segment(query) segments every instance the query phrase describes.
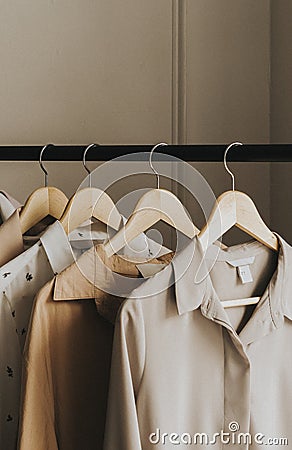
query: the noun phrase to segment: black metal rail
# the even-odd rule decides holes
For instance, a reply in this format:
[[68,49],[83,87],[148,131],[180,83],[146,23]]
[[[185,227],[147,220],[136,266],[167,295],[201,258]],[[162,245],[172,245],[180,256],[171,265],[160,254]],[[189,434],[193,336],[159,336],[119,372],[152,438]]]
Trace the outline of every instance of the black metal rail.
[[[251,162],[292,162],[292,144],[250,144],[231,148],[228,155],[228,161]],[[168,154],[189,162],[221,162],[227,145],[171,145],[158,148],[155,154],[155,160],[159,160],[159,154]],[[89,150],[86,156],[86,161],[107,161],[121,156],[128,155],[128,160],[146,160],[149,156],[144,154],[152,149],[153,145],[103,145]],[[66,146],[54,145],[46,149],[43,156],[43,161],[81,161],[86,145],[70,145]],[[38,161],[42,146],[0,146],[0,161]]]

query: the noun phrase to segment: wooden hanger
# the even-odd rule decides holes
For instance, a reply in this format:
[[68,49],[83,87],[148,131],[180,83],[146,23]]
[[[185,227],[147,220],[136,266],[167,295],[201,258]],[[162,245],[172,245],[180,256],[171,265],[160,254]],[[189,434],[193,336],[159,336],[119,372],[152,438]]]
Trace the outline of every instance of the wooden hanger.
[[32,227],[49,215],[56,219],[60,219],[68,202],[68,199],[62,191],[54,187],[48,187],[48,171],[43,167],[42,158],[43,152],[53,144],[48,144],[42,148],[40,153],[39,164],[45,175],[45,187],[38,188],[29,196],[20,213],[20,225],[22,234],[24,234]]
[[74,194],[69,201],[61,218],[60,221],[64,228],[67,234],[75,229],[88,219],[94,218],[109,226],[115,230],[118,230],[120,226],[122,218],[113,201],[108,194],[100,189],[91,187],[91,171],[87,168],[85,159],[88,150],[93,147],[97,146],[97,144],[90,144],[85,150],[83,156],[83,164],[85,169],[89,175],[89,185],[90,187],[82,189]]
[[[278,242],[277,238],[267,226],[261,217],[253,201],[247,194],[235,190],[235,180],[234,175],[227,166],[226,160],[227,154],[230,148],[235,145],[244,145],[239,142],[235,142],[227,147],[224,154],[224,166],[232,178],[232,190],[226,192],[219,196],[207,222],[199,234],[199,239],[204,252],[211,244],[234,226],[239,228],[272,250],[278,251]],[[253,298],[232,300],[227,302],[222,302],[225,307],[236,306],[243,306],[257,303],[260,297],[251,297]]]
[[141,233],[144,232],[156,223],[162,220],[190,238],[192,238],[199,233],[199,229],[195,226],[187,214],[184,207],[178,198],[172,192],[160,188],[159,181],[159,174],[154,168],[152,162],[152,157],[154,150],[158,147],[168,145],[165,143],[159,143],[151,150],[149,162],[151,168],[157,178],[157,188],[151,190],[142,196],[124,227],[105,244],[105,250],[108,256],[110,256],[117,252]]
[[203,249],[204,250],[234,226],[239,228],[254,238],[268,247],[276,251],[278,250],[278,242],[277,238],[266,225],[260,215],[254,203],[248,195],[242,192],[232,190],[224,193],[219,196],[208,220],[208,221],[199,234],[200,241]]
[[161,189],[153,189],[142,196],[124,227],[105,244],[105,250],[108,256],[110,256],[117,252],[139,235],[161,220],[167,223],[181,232],[190,238],[194,237],[199,231],[192,222],[186,213],[184,207],[176,196],[167,190]]
[[82,189],[74,194],[69,201],[61,218],[60,222],[63,226],[67,234],[75,229],[88,219],[94,218],[109,226],[115,230],[119,229],[121,222],[121,216],[116,207],[113,201],[107,193],[97,188],[90,187]]

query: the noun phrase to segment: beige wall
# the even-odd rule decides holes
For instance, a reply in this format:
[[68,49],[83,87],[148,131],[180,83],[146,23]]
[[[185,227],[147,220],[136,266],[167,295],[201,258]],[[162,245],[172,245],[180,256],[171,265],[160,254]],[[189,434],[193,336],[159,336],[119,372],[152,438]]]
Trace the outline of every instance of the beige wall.
[[43,144],[50,141],[59,144],[81,144],[93,142],[108,143],[126,143],[153,142],[163,139],[169,141],[171,137],[171,6],[169,0],[82,0],[26,0],[11,0],[0,2],[0,127],[1,145],[12,145]]
[[[271,45],[271,66],[272,70],[271,75],[271,143],[292,143],[292,35],[291,19],[292,15],[292,4],[291,0],[271,0],[271,30],[272,34]],[[278,163],[271,166],[271,225],[273,229],[279,231],[291,244],[292,240],[292,213],[291,204],[292,180],[291,176],[292,170],[292,163]]]
[[1,145],[43,144],[47,142],[62,144],[83,144],[95,141],[106,144],[115,143],[149,143],[165,140],[169,142],[216,143],[240,139],[246,142],[269,142],[269,0],[152,0],[83,0],[49,0],[29,1],[12,0],[0,3],[0,55],[1,59],[0,82],[0,127]]
[[187,22],[187,71],[186,94],[187,114],[185,127],[186,141],[190,143],[227,143],[236,140],[241,140],[246,143],[269,143],[269,94],[270,86],[269,82],[270,60],[270,0],[187,0]]
[[290,244],[292,244],[292,194],[291,183],[292,163],[286,163],[273,163],[271,166],[270,194],[271,193],[270,199],[271,219],[271,228],[275,231],[277,231],[287,239]]
[[271,101],[271,143],[291,143],[292,139],[292,82],[292,28],[291,24],[292,10],[292,4],[291,0],[271,0],[272,35],[271,44],[271,66],[272,70]]
[[247,142],[291,142],[292,126],[291,102],[292,98],[292,28],[290,22],[292,4],[290,0],[174,0],[124,0],[87,0],[81,1],[55,0],[24,1],[12,0],[0,3],[0,127],[1,145],[27,145],[54,142],[60,144],[83,144],[91,142],[130,144],[154,143],[162,140],[184,143],[226,143],[235,139]]
[[47,142],[62,144],[82,144],[94,141],[105,143],[150,143],[162,140],[184,143],[226,143],[235,139],[250,142],[287,142],[291,141],[292,119],[291,111],[292,91],[290,80],[292,76],[292,30],[290,22],[292,4],[290,0],[187,0],[124,0],[87,0],[81,1],[55,0],[24,1],[12,0],[1,2],[0,10],[0,127],[1,145],[43,144]]

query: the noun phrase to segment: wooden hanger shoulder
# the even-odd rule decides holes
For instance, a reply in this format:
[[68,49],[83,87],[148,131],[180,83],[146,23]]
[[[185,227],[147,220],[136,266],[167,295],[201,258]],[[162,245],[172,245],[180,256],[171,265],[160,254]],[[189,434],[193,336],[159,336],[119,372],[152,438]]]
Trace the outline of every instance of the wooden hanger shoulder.
[[[159,212],[160,219],[182,232],[187,236],[191,238],[195,236],[199,231],[192,222],[181,202],[172,192],[164,189],[152,189],[141,197],[136,206],[133,215],[143,210],[152,212],[154,220]],[[145,227],[147,226],[146,219],[145,220]]]
[[47,216],[49,215],[57,219],[60,219],[66,207],[68,200],[65,194],[60,190],[54,187],[42,187],[33,192],[28,198],[24,206],[21,211],[20,216],[20,222],[22,234],[23,234]]
[[190,238],[194,237],[199,231],[192,222],[179,199],[174,194],[167,190],[163,189],[152,189],[142,196],[138,202],[132,214],[123,228],[112,238],[105,245],[105,250],[109,257],[117,252],[140,234],[144,232],[156,223],[161,220],[167,223]]
[[236,201],[236,225],[241,229],[249,234],[260,242],[277,251],[278,249],[278,239],[271,231],[264,222],[259,213],[254,203],[250,197],[246,194],[242,192],[235,191]]
[[234,226],[236,226],[244,231],[254,238],[266,245],[270,248],[276,250],[278,249],[278,242],[277,238],[267,226],[262,219],[252,199],[245,193],[238,191],[227,191],[219,196],[207,222],[199,234],[200,241],[203,249],[206,250],[208,246]]
[[113,229],[118,230],[121,222],[121,216],[109,195],[100,189],[91,187],[82,189],[74,194],[71,198],[60,220],[67,234],[68,233],[75,229],[87,220],[93,217],[108,225]]

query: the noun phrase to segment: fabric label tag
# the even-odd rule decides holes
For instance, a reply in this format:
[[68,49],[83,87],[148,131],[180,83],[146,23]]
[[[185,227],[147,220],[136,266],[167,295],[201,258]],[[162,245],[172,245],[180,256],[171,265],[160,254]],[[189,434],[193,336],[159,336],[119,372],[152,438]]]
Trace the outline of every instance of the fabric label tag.
[[237,268],[238,274],[240,278],[242,283],[244,284],[248,283],[253,282],[253,278],[251,273],[249,265],[245,265],[241,266],[238,266]]
[[143,277],[146,278],[153,276],[157,273],[161,271],[167,264],[164,263],[158,264],[144,263],[146,264],[142,264],[136,265],[137,268]]
[[237,272],[242,284],[253,282],[253,278],[250,269],[249,265],[253,263],[255,259],[255,255],[251,257],[243,258],[235,260],[226,260],[226,262],[230,264],[232,266],[237,268]]

